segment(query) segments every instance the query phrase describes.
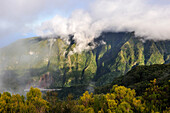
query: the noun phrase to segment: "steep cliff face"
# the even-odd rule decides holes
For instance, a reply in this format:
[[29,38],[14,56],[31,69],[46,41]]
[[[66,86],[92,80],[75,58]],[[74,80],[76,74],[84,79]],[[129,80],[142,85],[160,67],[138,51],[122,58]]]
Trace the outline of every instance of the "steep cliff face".
[[115,77],[125,73],[135,66],[140,65],[141,65],[161,64],[170,62],[169,56],[170,52],[168,48],[170,48],[170,41],[159,41],[147,40],[143,43],[142,38],[139,38],[135,37],[133,33],[105,33],[107,34],[103,34],[103,39],[106,43],[106,44],[97,48],[96,49],[97,52],[96,56],[99,56],[97,60],[96,61],[98,65],[97,66],[97,71],[95,76],[96,80],[96,85],[102,85],[108,83],[110,83],[114,78]]
[[[43,74],[50,72],[50,77],[51,75],[53,81],[49,87],[65,87],[80,84],[87,84],[92,81],[96,81],[96,85],[101,85],[109,83],[113,81],[114,77],[118,76],[125,73],[135,66],[140,65],[161,64],[170,62],[170,41],[156,41],[148,40],[143,42],[141,38],[136,38],[133,33],[127,33],[124,32],[120,33],[104,33],[98,38],[93,41],[96,43],[103,41],[106,43],[96,47],[96,48],[88,51],[84,51],[80,53],[69,54],[75,48],[76,44],[74,40],[70,37],[70,44],[68,44],[64,41],[59,38],[53,39],[44,38],[44,39],[38,37],[20,40],[4,48],[0,49],[0,66],[1,71],[6,70],[11,70],[17,74],[17,79],[20,80],[30,81],[34,81],[38,82]],[[26,81],[22,84],[27,83]]]

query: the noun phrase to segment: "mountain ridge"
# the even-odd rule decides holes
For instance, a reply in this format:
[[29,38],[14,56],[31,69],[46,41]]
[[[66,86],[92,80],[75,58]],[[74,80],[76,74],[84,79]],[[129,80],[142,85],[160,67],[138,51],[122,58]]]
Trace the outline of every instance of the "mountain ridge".
[[[14,43],[9,46],[0,49],[0,61],[1,71],[6,70],[12,70],[16,73],[16,77],[19,81],[24,79],[24,82],[18,83],[19,84],[27,85],[28,82],[31,82],[31,86],[32,85],[38,86],[38,82],[41,76],[49,71],[53,81],[50,87],[69,87],[74,85],[83,84],[87,84],[91,81],[95,81],[97,86],[101,86],[112,82],[115,77],[122,75],[129,71],[132,68],[138,65],[165,64],[170,62],[170,50],[167,48],[170,48],[170,41],[160,41],[146,40],[143,42],[143,38],[135,37],[134,32],[122,32],[116,33],[109,32],[105,33],[102,33],[100,37],[96,38],[93,42],[97,44],[104,40],[105,44],[98,45],[96,48],[90,50],[86,50],[80,53],[69,54],[75,48],[76,44],[73,38],[70,38],[70,44],[68,44],[59,38],[52,39],[36,37],[20,40]],[[89,43],[90,47],[93,43]]]

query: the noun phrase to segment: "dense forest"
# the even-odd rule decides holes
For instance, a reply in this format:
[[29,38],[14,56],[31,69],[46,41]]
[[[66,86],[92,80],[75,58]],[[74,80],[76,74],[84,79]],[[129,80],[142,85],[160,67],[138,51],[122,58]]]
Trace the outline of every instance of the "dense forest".
[[33,88],[31,87],[30,91],[26,94],[26,100],[24,96],[20,96],[19,94],[11,94],[7,92],[0,94],[0,112],[5,113],[49,113],[47,112],[56,113],[130,113],[134,112],[141,113],[153,113],[157,112],[169,113],[170,111],[170,79],[168,84],[167,85],[159,86],[157,84],[157,80],[155,79],[151,81],[150,82],[149,87],[145,90],[141,96],[136,96],[136,93],[134,89],[127,88],[123,86],[114,85],[108,94],[95,94],[91,93],[90,95],[88,91],[86,91],[82,96],[75,100],[73,100],[73,95],[69,94],[66,99],[61,101],[57,97],[57,93],[53,92],[47,92],[47,94],[43,96],[44,100],[42,97],[41,92],[38,88]]
[[58,93],[53,91],[54,92],[48,92],[42,95],[40,89],[31,87],[29,91],[26,95],[26,97],[22,96],[18,94],[11,94],[8,92],[3,92],[0,96],[0,112],[5,113],[35,113],[33,112],[42,113],[133,113],[131,112],[140,113],[170,113],[170,89],[169,68],[170,64],[164,64],[162,65],[142,66],[138,66],[133,69],[123,76],[117,77],[113,83],[104,87],[100,87],[96,88],[94,94],[86,91],[78,98],[74,98],[74,94],[68,94],[68,96],[63,99],[58,99]]

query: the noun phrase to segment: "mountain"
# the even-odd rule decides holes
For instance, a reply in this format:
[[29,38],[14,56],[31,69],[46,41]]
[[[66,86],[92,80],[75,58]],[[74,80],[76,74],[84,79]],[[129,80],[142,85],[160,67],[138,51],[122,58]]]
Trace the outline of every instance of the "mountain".
[[[46,38],[36,37],[25,39],[19,40],[12,44],[6,47],[0,49],[0,67],[1,89],[10,89],[17,90],[28,87],[33,86],[44,88],[50,88],[67,87],[81,85],[89,86],[90,82],[95,82],[95,86],[100,86],[113,82],[114,78],[122,75],[126,73],[135,66],[142,65],[161,64],[170,63],[170,40],[162,41],[145,40],[141,37],[136,37],[133,32],[124,32],[114,33],[109,32],[105,33],[102,33],[101,36],[95,39],[94,42],[87,44],[91,49],[84,51],[80,53],[74,53],[70,52],[75,48],[76,42],[71,35],[68,43],[60,38]],[[94,44],[99,46],[93,48]],[[102,45],[101,42],[105,42]]]

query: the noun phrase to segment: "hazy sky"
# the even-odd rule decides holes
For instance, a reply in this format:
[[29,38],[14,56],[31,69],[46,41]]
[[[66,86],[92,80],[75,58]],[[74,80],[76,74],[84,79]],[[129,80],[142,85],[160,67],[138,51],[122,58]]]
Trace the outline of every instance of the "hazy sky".
[[0,47],[1,47],[10,43],[17,39],[24,38],[28,37],[35,36],[33,29],[33,28],[42,22],[49,19],[53,17],[57,14],[65,17],[69,16],[71,12],[77,9],[85,9],[88,7],[89,3],[89,1],[94,1],[92,0],[0,0]]
[[[146,36],[157,39],[170,39],[170,0],[1,0],[0,3],[0,48],[18,39],[23,38],[39,35],[53,35],[57,32],[61,35],[65,34],[74,33],[78,31],[77,36],[81,36],[86,38],[88,36],[94,37],[86,39],[90,40],[97,36],[102,31],[136,31],[137,35],[142,36]],[[76,40],[79,42],[84,42],[84,38]],[[96,33],[90,33],[89,29],[94,32]],[[82,32],[87,33],[82,36]],[[61,28],[56,29],[59,25]],[[49,32],[43,32],[47,30]],[[63,27],[62,31],[60,29]]]

